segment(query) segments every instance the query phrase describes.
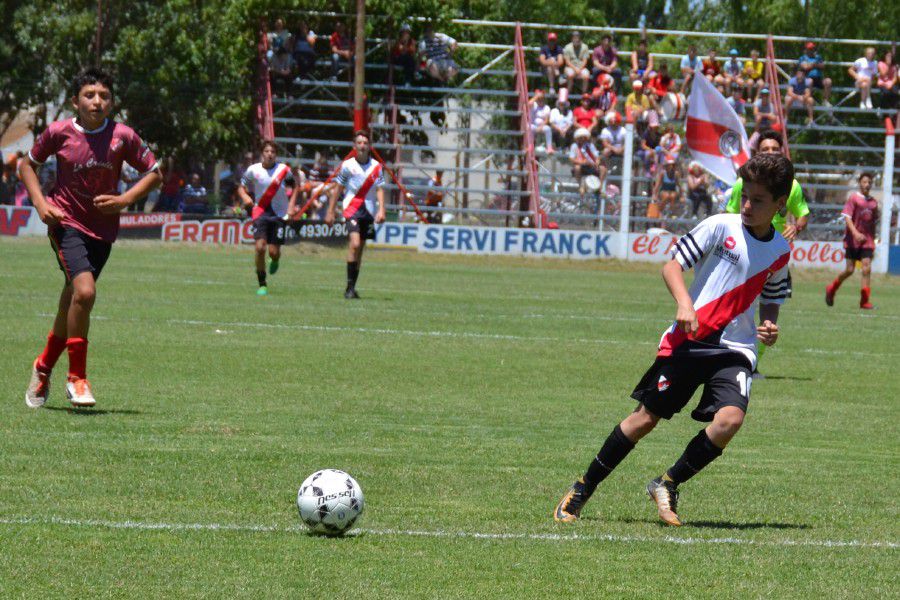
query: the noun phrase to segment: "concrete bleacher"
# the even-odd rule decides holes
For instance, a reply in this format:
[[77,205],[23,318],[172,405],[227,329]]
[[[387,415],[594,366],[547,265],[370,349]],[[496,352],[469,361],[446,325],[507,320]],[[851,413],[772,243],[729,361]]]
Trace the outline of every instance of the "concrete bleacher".
[[[470,43],[455,33],[461,47],[496,53],[488,65],[460,64],[460,74],[449,85],[432,81],[426,76],[411,86],[393,86],[394,76],[384,51],[384,39],[372,39],[367,43],[366,92],[372,117],[373,145],[401,179],[410,177],[409,191],[421,202],[427,187],[418,183],[442,169],[445,212],[457,222],[496,224],[527,215],[526,159],[523,150],[511,45]],[[831,62],[825,66],[834,83],[830,107],[818,102],[814,108],[815,124],[807,127],[804,111],[786,110],[788,139],[798,175],[814,209],[812,233],[818,237],[837,237],[843,227],[832,222],[857,174],[866,169],[881,174],[884,151],[884,117],[896,118],[896,110],[862,110],[856,105],[855,90],[843,76],[849,63]],[[322,59],[313,78],[295,81],[287,96],[276,95],[272,100],[276,140],[284,149],[288,158],[308,164],[316,153],[323,153],[333,167],[350,149],[352,127],[352,83],[344,72],[339,80],[332,80],[330,62]],[[538,152],[537,159],[542,206],[560,226],[617,228],[619,196],[582,198],[563,151],[553,155]],[[647,226],[641,220],[652,181],[637,169],[632,176],[632,214],[638,227]],[[536,69],[538,46],[525,46],[529,90],[547,85],[542,74]],[[654,54],[655,58],[669,62],[674,77],[680,55]],[[608,182],[622,188],[622,165],[611,170]],[[688,228],[693,219],[672,219],[672,227]],[[620,47],[620,64],[629,65],[629,51]],[[777,62],[789,71],[795,59],[780,58]],[[627,74],[619,101],[620,111],[628,90]],[[403,206],[399,192],[390,200],[395,209]],[[586,26],[586,44],[591,45],[590,28]]]

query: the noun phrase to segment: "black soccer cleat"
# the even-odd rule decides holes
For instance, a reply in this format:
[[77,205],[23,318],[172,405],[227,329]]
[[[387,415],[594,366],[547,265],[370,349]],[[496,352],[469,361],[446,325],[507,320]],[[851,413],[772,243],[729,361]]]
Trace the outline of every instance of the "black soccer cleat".
[[354,288],[350,288],[345,291],[344,298],[347,299],[360,299],[360,297]]
[[658,477],[649,482],[646,489],[651,499],[657,504],[659,518],[666,523],[673,526],[681,526],[682,523],[677,513],[677,505],[679,493],[675,484],[669,481],[663,481],[661,477]]
[[581,510],[591,495],[586,493],[583,478],[574,482],[574,483],[559,502],[554,512],[554,520],[558,522],[569,523],[577,521],[580,517]]

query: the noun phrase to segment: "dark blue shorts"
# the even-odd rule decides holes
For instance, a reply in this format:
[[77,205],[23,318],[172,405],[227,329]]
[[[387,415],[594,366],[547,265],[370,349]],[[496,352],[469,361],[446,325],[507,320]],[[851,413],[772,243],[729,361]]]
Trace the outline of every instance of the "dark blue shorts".
[[58,225],[48,229],[48,234],[60,267],[69,282],[82,272],[92,272],[95,280],[98,279],[110,255],[112,244],[92,237],[76,229]]

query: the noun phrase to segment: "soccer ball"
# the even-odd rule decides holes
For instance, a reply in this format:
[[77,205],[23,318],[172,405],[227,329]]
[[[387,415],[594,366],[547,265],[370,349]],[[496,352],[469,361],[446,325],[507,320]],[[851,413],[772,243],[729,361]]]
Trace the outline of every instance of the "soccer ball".
[[297,498],[297,505],[301,519],[314,532],[332,536],[341,535],[353,527],[363,511],[364,503],[363,493],[358,483],[348,473],[334,469],[324,469],[311,474],[300,486]]

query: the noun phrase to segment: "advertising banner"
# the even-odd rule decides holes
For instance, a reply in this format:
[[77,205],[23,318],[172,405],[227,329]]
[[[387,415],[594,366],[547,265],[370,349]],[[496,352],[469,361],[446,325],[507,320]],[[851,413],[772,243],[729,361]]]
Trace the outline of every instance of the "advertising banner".
[[0,206],[0,235],[11,236],[46,236],[47,232],[47,227],[40,219],[36,210],[32,207],[27,207],[7,206]]

